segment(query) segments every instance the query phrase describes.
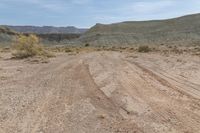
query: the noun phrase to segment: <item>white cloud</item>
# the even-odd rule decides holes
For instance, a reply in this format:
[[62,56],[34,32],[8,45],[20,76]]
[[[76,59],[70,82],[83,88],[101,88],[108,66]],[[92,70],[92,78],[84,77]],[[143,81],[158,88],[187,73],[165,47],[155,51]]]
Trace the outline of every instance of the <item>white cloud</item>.
[[55,0],[1,0],[1,2],[6,4],[9,3],[13,2],[29,4],[30,5],[41,8],[53,11],[62,11],[65,7],[66,9],[68,4],[67,1],[59,0],[55,1],[57,0],[53,1]]
[[85,4],[89,4],[87,3],[91,2],[91,0],[72,0],[70,1],[74,4],[82,5]]
[[160,11],[164,9],[174,5],[175,3],[175,1],[171,0],[164,0],[162,1],[146,2],[136,2],[132,4],[129,8],[133,10],[134,12],[139,13],[150,13]]
[[31,3],[39,6],[39,7],[53,11],[58,11],[56,12],[63,11],[69,8],[73,8],[75,4],[76,5],[84,5],[89,3],[90,2],[92,1],[90,0],[26,0],[28,1],[24,0],[20,0],[22,1]]
[[49,10],[56,11],[61,11],[61,10],[63,7],[59,5],[51,4],[44,4],[39,6],[41,6],[41,7]]
[[60,4],[56,3],[52,3],[50,0],[49,2],[44,0],[28,0],[30,1],[26,1],[32,4],[34,4],[42,8],[51,10],[55,11],[59,9],[61,7]]

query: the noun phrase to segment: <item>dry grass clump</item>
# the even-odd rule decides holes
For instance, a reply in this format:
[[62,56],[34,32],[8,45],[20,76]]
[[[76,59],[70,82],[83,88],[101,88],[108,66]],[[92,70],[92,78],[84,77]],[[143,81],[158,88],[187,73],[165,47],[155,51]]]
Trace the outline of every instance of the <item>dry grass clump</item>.
[[[0,53],[5,53],[10,52],[10,47],[2,46],[0,46]],[[0,45],[1,45],[1,44],[0,43]]]
[[75,51],[74,50],[69,48],[65,48],[65,52],[68,53]]
[[12,47],[14,50],[13,54],[14,58],[21,58],[19,59],[30,57],[37,56],[48,57],[52,57],[53,55],[46,50],[45,50],[43,46],[39,44],[39,40],[37,36],[33,35],[26,36],[24,35],[20,35],[17,39],[16,43],[15,44],[14,43]]
[[111,51],[126,52],[132,52],[136,51],[136,48],[132,46],[126,46],[122,47],[116,46],[89,46],[91,45],[87,46],[83,45],[85,46],[63,46],[49,47],[49,50],[54,52],[63,53],[67,53],[71,55],[71,54],[78,53],[88,52],[101,51]]
[[146,53],[151,51],[150,47],[145,45],[143,46],[139,46],[138,51],[139,52],[141,52]]
[[132,46],[100,46],[102,47],[98,47],[97,50],[98,51],[111,51],[124,52],[134,52],[135,50],[136,49]]
[[83,47],[79,46],[61,46],[57,47],[52,47],[48,49],[51,50],[51,51],[61,53],[59,52],[63,53],[74,54],[75,53],[90,52],[97,51],[98,48],[97,47],[93,47],[89,46],[88,47],[82,46]]
[[10,48],[9,47],[1,46],[0,47],[0,59],[2,59],[3,58],[1,54],[5,53],[9,53],[10,52]]
[[51,51],[57,53],[70,53],[77,52],[78,47],[64,46],[56,46],[54,47],[48,47],[49,51]]
[[183,54],[183,50],[179,48],[178,49],[175,45],[175,47],[171,49],[171,53],[172,52],[176,54]]
[[198,47],[194,47],[193,51],[192,49],[192,54],[198,56],[200,56],[200,46],[196,46]]

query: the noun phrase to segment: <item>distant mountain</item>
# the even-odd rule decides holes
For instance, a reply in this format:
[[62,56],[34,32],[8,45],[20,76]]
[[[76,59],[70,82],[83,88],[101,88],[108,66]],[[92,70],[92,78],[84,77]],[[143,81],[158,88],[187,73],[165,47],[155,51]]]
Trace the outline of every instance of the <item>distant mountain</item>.
[[103,24],[97,24],[86,32],[87,33],[83,34],[79,40],[83,43],[89,43],[92,45],[127,45],[148,44],[148,45],[155,44],[188,44],[186,45],[196,44],[200,45],[200,14],[193,14],[195,15],[190,15],[172,19],[165,20],[145,21],[134,21],[118,23],[105,25]]
[[[60,31],[55,33],[52,31],[49,33],[41,32],[43,33],[37,33],[37,37],[38,36],[43,44],[51,44],[52,42],[52,46],[55,43],[72,43],[72,42],[80,37],[82,33],[78,33],[83,31],[84,30],[76,29],[80,31],[78,31],[72,30],[68,32],[76,32],[74,33],[58,33],[61,32],[67,32],[65,31]],[[36,32],[18,32],[14,31],[14,29],[13,27],[12,30],[10,26],[0,26],[0,45],[10,45],[20,34],[29,35],[31,33],[36,33]],[[51,33],[52,32],[54,33]]]
[[12,26],[6,25],[6,27],[7,27],[18,32],[23,33],[29,33],[44,34],[69,34],[67,33],[72,34],[81,34],[87,31],[87,29],[80,29],[72,26],[66,27],[61,27],[45,26],[41,27],[35,26]]

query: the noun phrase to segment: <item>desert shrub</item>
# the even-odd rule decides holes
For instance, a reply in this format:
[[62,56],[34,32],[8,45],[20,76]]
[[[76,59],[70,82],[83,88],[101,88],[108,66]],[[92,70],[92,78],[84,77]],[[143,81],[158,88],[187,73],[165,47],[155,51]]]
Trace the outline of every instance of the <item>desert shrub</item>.
[[24,35],[20,35],[17,39],[15,44],[12,45],[14,46],[12,46],[15,51],[13,52],[13,56],[16,58],[24,58],[36,56],[41,56],[50,57],[54,55],[51,54],[42,47],[43,46],[39,44],[39,40],[37,36],[33,35],[26,36]]
[[166,46],[170,49],[173,48],[171,45]]
[[175,47],[176,48],[174,48],[170,51],[176,54],[183,54],[183,50],[179,49]]
[[152,50],[148,47],[150,46],[139,46],[138,51],[138,52],[142,52],[147,53],[145,52],[150,52]]
[[10,52],[10,47],[0,47],[0,51],[1,53],[5,53]]
[[87,42],[87,44],[85,44],[85,47],[89,47],[90,46]]
[[73,52],[70,48],[66,48],[65,51],[66,53]]

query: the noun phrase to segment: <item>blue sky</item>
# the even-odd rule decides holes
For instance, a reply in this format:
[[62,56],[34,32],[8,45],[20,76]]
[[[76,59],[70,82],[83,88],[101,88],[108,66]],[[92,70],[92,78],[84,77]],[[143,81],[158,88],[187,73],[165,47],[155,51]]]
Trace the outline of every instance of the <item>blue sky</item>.
[[160,19],[171,18],[188,14],[200,13],[200,0],[0,0],[0,24],[17,25],[33,25],[42,26],[46,25],[51,26],[67,26],[86,27],[90,27],[98,23],[105,23],[103,24],[125,21],[134,21],[145,20]]

